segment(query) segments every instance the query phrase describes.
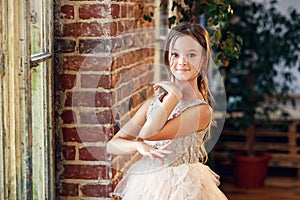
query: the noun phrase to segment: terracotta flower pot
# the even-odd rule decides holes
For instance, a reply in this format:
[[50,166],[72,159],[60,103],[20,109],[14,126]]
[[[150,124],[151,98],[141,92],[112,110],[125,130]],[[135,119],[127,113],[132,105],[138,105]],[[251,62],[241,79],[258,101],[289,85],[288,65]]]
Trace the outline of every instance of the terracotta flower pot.
[[235,172],[234,170],[236,183],[238,187],[249,188],[255,188],[262,187],[264,186],[264,182],[267,175],[268,167],[269,162],[271,157],[269,153],[265,152],[258,152],[256,156],[247,156],[247,155],[240,152],[235,154],[236,158],[235,163]]

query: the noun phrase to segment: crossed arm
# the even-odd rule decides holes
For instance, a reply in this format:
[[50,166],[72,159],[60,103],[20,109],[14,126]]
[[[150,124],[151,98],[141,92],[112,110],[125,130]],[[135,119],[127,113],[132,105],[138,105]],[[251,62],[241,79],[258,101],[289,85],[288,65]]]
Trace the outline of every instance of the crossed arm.
[[[168,92],[158,104],[159,106],[154,108],[152,112],[146,117],[147,112],[152,100],[151,98],[145,102],[136,113],[107,144],[107,152],[111,154],[130,154],[139,151],[142,155],[146,155],[149,152],[158,150],[140,141],[136,141],[136,137],[147,140],[163,140],[172,139],[176,137],[183,136],[195,131],[205,129],[210,122],[212,114],[209,105],[201,105],[189,108],[178,116],[168,121],[168,117],[171,113],[179,101],[181,97],[180,95]],[[156,155],[149,155],[154,157]],[[166,146],[162,148],[168,147]]]

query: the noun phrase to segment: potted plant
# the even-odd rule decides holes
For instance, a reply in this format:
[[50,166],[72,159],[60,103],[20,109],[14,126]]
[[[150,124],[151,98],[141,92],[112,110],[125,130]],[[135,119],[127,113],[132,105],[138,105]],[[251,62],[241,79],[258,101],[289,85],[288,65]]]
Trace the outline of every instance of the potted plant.
[[291,68],[299,68],[299,40],[300,36],[299,25],[299,14],[294,10],[290,10],[288,15],[284,15],[276,9],[276,1],[274,0],[267,5],[248,1],[231,2],[232,7],[235,12],[231,18],[229,25],[225,27],[224,32],[229,31],[240,36],[244,39],[240,57],[236,60],[231,60],[228,67],[220,67],[225,77],[225,84],[228,101],[227,108],[228,118],[225,123],[225,127],[245,132],[246,138],[245,150],[235,154],[235,172],[237,184],[240,186],[250,188],[263,186],[267,171],[270,155],[265,152],[258,152],[255,148],[255,125],[258,123],[266,123],[270,122],[271,116],[276,115],[284,118],[288,117],[288,113],[283,109],[279,107],[279,103],[284,103],[289,99],[289,95],[292,91],[290,84],[294,79]]

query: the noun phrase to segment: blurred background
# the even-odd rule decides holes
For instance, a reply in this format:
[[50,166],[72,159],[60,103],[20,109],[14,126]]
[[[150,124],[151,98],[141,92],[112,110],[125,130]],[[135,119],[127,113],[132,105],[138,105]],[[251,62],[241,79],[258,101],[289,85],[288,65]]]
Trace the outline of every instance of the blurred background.
[[210,81],[216,101],[214,109],[218,126],[214,129],[213,138],[207,146],[209,153],[209,166],[220,175],[220,187],[230,200],[263,200],[300,199],[300,69],[299,65],[300,47],[300,0],[112,0],[98,1],[88,0],[0,0],[0,7],[0,199],[16,200],[21,199],[99,199],[104,200],[113,199],[112,191],[125,172],[137,156],[117,157],[109,155],[105,149],[106,143],[132,116],[145,100],[154,94],[152,86],[155,81],[168,79],[168,74],[163,64],[161,55],[166,34],[173,25],[182,21],[198,23],[206,27],[210,35],[213,52],[213,67]]

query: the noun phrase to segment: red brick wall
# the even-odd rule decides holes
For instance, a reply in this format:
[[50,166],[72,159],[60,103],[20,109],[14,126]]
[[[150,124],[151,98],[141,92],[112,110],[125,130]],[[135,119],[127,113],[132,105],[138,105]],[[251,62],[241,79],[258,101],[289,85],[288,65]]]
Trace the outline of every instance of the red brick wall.
[[110,193],[113,188],[112,180],[113,176],[113,171],[111,167],[111,156],[105,152],[105,145],[122,124],[130,118],[130,112],[134,112],[139,105],[153,93],[149,84],[153,79],[153,62],[154,50],[147,45],[153,43],[154,33],[145,28],[153,26],[153,22],[143,22],[143,12],[153,11],[153,1],[131,0],[118,1],[66,0],[55,0],[55,84],[55,113],[57,192],[57,199],[83,199],[92,197],[110,199]]

